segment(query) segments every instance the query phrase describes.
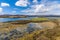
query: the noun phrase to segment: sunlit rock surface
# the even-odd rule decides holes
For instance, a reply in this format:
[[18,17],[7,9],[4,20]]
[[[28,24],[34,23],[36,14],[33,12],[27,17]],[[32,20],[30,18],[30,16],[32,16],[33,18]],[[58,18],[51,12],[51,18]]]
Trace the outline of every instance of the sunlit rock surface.
[[57,26],[56,23],[52,22],[42,22],[40,23],[30,23],[29,22],[28,27],[41,29],[51,29]]

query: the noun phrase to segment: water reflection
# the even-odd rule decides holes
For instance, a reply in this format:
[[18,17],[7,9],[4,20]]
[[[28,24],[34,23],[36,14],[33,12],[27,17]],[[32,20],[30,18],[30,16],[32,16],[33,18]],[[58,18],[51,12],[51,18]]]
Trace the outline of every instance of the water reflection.
[[29,20],[31,18],[0,18],[0,22],[4,22],[11,21],[22,20]]

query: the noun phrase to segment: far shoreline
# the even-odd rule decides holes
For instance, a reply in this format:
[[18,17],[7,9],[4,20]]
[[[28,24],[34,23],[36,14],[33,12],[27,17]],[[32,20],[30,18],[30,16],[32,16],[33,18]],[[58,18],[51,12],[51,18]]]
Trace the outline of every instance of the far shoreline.
[[60,17],[60,15],[0,15],[0,18],[22,18],[33,17]]

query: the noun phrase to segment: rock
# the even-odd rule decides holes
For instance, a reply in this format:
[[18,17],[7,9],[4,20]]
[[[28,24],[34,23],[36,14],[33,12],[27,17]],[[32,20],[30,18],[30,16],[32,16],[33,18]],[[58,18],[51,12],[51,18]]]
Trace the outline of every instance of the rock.
[[39,24],[45,29],[52,29],[57,26],[56,23],[52,22],[43,22]]
[[39,24],[41,23],[30,23],[29,22],[28,27],[35,29],[41,29],[43,27]]
[[60,40],[60,37],[56,37],[56,40]]
[[57,26],[54,22],[43,22],[39,23],[29,23],[28,26],[29,27],[37,29],[51,29]]

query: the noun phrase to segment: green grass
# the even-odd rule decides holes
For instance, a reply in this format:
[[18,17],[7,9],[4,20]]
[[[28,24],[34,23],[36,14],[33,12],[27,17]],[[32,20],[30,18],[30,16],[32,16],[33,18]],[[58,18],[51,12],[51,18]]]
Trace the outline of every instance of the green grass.
[[32,18],[31,21],[41,21],[50,20],[48,18]]

